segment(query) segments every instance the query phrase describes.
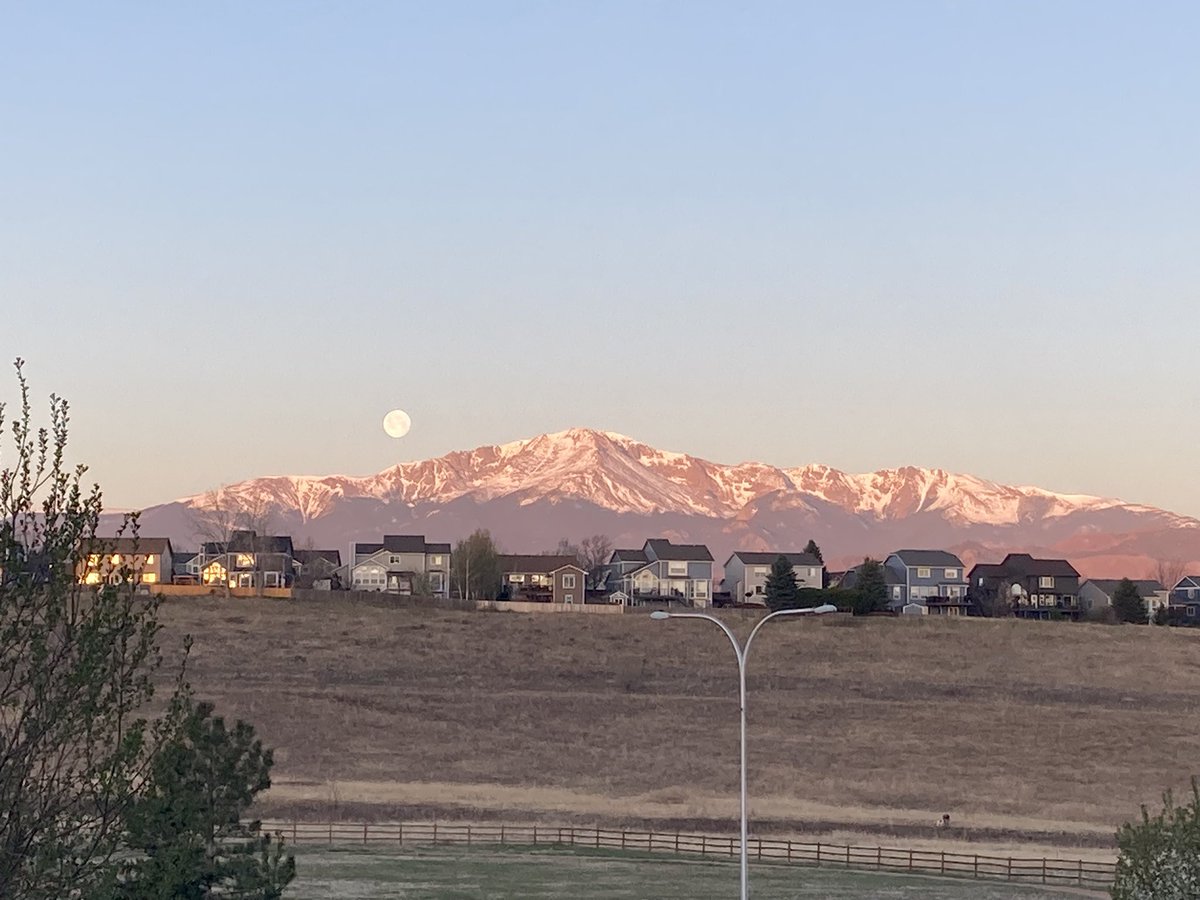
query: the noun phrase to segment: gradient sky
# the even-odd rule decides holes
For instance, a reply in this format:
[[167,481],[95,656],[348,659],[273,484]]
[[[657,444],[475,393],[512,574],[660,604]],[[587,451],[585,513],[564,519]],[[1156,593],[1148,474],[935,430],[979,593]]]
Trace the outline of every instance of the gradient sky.
[[[1200,342],[1200,7],[1191,2],[510,3],[146,3],[6,3],[0,14],[0,357],[24,356],[38,395],[56,391],[73,401],[75,456],[89,463],[113,506],[148,505],[258,474],[372,472],[397,462],[578,425],[609,429],[719,461],[820,462],[855,471],[907,464],[937,466],[1011,482],[1123,497],[1200,516],[1198,365]],[[415,427],[402,442],[384,437],[380,417],[394,405],[410,411]]]

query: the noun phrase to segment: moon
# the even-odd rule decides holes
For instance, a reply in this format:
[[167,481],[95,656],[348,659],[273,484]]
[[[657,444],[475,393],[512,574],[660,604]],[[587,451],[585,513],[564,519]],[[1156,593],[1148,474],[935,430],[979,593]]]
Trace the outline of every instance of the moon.
[[409,431],[411,427],[411,418],[407,413],[400,409],[393,409],[384,416],[383,421],[383,426],[384,430],[389,437],[396,438],[404,437]]

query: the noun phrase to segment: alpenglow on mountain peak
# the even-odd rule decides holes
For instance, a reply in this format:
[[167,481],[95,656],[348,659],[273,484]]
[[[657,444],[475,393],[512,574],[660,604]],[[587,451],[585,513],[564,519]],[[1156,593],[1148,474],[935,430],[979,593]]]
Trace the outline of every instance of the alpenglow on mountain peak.
[[[254,479],[224,488],[228,492],[297,513],[304,522],[322,517],[344,500],[368,499],[411,506],[440,505],[465,498],[481,503],[509,497],[523,505],[540,501],[588,503],[613,512],[650,515],[670,513],[717,518],[734,518],[751,508],[810,509],[814,514],[828,507],[873,519],[896,520],[922,513],[936,514],[954,523],[1007,525],[1079,512],[1131,507],[1115,499],[1057,493],[1039,488],[1007,486],[969,475],[909,466],[854,475],[820,463],[790,469],[752,461],[726,466],[683,453],[661,450],[617,432],[573,428],[507,443],[454,452],[433,459],[400,463],[371,476],[273,476]],[[204,505],[203,495],[182,500],[188,506]]]

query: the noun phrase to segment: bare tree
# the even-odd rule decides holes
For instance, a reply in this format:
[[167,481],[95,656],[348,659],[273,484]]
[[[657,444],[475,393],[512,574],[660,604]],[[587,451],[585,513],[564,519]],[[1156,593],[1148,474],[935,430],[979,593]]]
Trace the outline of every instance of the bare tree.
[[1187,561],[1180,559],[1173,558],[1156,560],[1156,579],[1165,590],[1171,591],[1179,581],[1183,579],[1187,573]]
[[584,568],[587,573],[589,587],[594,589],[601,586],[599,582],[601,571],[611,556],[613,548],[612,540],[606,535],[598,534],[583,539],[580,545],[580,557]]
[[[230,544],[236,531],[251,531],[258,537],[264,536],[273,526],[274,512],[268,499],[262,495],[247,497],[238,495],[224,485],[205,494],[191,512],[191,520],[194,532],[202,544],[219,544],[225,554],[230,552]],[[253,571],[257,588],[262,586],[262,574],[263,560],[258,545],[250,549],[254,559]],[[222,588],[228,597],[231,586],[228,574]],[[202,565],[201,578],[207,560]]]
[[977,610],[981,616],[991,618],[1002,618],[1012,615],[1013,609],[1013,592],[1014,582],[1006,579],[1000,583],[994,591],[978,589],[971,593]]

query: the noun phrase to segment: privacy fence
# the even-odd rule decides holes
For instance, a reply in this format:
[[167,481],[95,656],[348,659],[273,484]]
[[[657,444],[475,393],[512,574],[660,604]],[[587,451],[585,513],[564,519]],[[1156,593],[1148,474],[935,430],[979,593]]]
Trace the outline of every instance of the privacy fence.
[[[357,845],[388,847],[457,845],[482,848],[500,846],[592,849],[687,856],[695,858],[737,859],[740,841],[735,837],[669,832],[628,831],[565,826],[417,823],[375,823],[263,821],[263,831],[278,832],[294,844]],[[755,862],[788,865],[839,867],[845,869],[959,877],[1102,889],[1114,882],[1114,863],[1043,858],[1010,857],[923,850],[751,838],[749,845],[750,859]]]

